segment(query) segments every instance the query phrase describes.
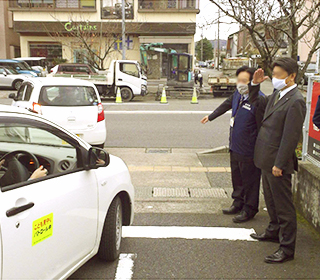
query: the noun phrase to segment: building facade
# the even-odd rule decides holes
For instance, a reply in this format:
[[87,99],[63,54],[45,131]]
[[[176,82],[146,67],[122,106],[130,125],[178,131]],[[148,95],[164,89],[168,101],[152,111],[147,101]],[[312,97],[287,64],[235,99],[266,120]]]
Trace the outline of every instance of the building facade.
[[[13,14],[15,32],[20,33],[21,56],[45,56],[53,64],[62,60],[69,62],[86,62],[84,53],[96,52],[102,56],[107,53],[103,68],[108,68],[111,59],[121,59],[122,55],[121,24],[122,20],[122,0],[10,0],[10,10]],[[171,48],[181,52],[187,52],[194,55],[194,36],[196,28],[196,15],[199,11],[199,0],[126,0],[125,8],[126,28],[126,59],[140,60],[140,45],[148,43],[163,43],[165,47]],[[159,59],[160,55],[154,55],[149,59]],[[85,48],[89,44],[91,48]]]
[[7,1],[0,1],[0,59],[7,59],[15,57],[20,56],[20,43],[19,34],[16,33],[13,28],[13,13],[7,9],[9,9],[9,2]]

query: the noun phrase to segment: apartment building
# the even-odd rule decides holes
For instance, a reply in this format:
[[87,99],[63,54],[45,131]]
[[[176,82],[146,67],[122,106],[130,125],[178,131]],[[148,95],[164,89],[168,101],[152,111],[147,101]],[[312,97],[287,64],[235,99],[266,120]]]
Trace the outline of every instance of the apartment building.
[[[65,59],[69,62],[81,62],[81,52],[85,51],[77,38],[77,34],[86,34],[98,42],[94,51],[104,52],[100,48],[109,48],[108,41],[110,36],[116,38],[112,43],[112,50],[105,59],[106,68],[112,59],[121,59],[122,43],[121,37],[122,1],[118,0],[10,0],[10,10],[13,14],[14,30],[20,34],[21,56],[46,56],[50,62],[56,59]],[[163,43],[165,47],[174,49],[179,52],[185,52],[194,54],[194,36],[196,29],[196,15],[199,11],[199,0],[125,0],[126,34],[126,59],[140,60],[140,45],[147,43]]]

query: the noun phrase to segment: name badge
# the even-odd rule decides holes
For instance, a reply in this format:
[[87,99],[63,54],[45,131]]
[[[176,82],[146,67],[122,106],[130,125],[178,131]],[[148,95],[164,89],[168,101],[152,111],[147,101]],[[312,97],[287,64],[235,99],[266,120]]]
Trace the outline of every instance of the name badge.
[[243,105],[243,108],[250,111],[251,109],[251,105],[247,103]]
[[234,125],[234,118],[233,116],[230,120],[230,127],[233,127]]

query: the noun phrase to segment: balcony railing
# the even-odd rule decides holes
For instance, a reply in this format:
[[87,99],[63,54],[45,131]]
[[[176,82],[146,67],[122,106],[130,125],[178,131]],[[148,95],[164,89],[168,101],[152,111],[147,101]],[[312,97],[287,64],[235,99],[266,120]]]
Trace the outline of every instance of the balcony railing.
[[184,10],[199,10],[199,4],[200,0],[138,0],[139,10],[142,11],[142,10],[149,11],[165,11]]
[[9,8],[30,9],[83,9],[96,9],[96,0],[9,0]]

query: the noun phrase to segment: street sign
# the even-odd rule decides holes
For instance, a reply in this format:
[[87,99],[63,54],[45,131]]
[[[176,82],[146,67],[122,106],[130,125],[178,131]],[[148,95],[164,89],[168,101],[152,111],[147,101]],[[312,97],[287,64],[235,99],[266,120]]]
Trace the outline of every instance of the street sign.
[[314,164],[320,167],[320,130],[314,125],[312,121],[316,106],[317,101],[320,94],[320,76],[315,76],[313,77],[309,77],[306,105],[307,105],[307,112],[304,124],[303,138],[303,160],[309,160]]

